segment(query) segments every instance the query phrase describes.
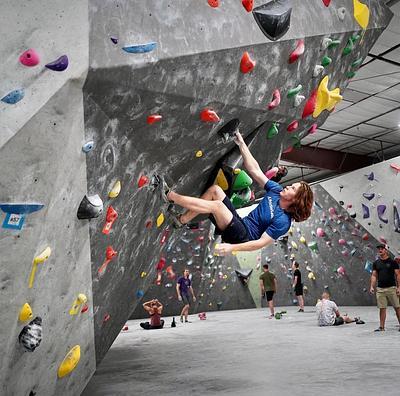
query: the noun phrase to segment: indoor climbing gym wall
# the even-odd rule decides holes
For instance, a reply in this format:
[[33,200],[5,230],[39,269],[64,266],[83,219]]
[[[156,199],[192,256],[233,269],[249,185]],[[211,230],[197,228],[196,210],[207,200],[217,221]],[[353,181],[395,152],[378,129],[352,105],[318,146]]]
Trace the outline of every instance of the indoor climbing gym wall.
[[[0,159],[1,259],[0,276],[2,292],[0,337],[5,350],[1,358],[1,389],[4,394],[77,395],[82,390],[132,312],[140,305],[147,290],[160,280],[158,267],[167,230],[176,242],[180,237],[172,226],[171,206],[161,198],[162,178],[180,193],[200,195],[209,184],[220,184],[238,208],[253,199],[251,180],[244,171],[231,134],[239,127],[264,170],[276,162],[282,152],[300,146],[302,137],[317,131],[340,100],[344,89],[393,15],[381,1],[336,0],[282,1],[214,0],[95,0],[44,3],[38,0],[27,2],[4,1],[1,8],[0,125]],[[236,269],[235,265],[217,264],[218,277]],[[225,304],[203,298],[203,304]],[[249,279],[245,271],[237,278]],[[248,291],[243,291],[243,302],[248,296]]]

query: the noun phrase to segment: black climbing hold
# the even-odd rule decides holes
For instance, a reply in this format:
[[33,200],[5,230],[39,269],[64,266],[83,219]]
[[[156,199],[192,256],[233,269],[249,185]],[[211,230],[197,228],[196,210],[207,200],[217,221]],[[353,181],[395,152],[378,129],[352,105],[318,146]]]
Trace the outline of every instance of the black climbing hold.
[[291,13],[292,9],[292,4],[291,0],[278,0],[269,2],[253,9],[253,15],[258,25],[262,31],[269,39],[274,41],[280,39],[288,30],[290,26]]
[[103,211],[103,203],[100,197],[96,194],[97,195],[89,196],[85,195],[80,204],[77,214],[78,219],[86,219],[97,218]]
[[246,283],[247,283],[250,276],[253,270],[254,269],[236,269],[235,272],[240,281],[245,284]]
[[240,125],[240,120],[236,118],[231,120],[225,124],[218,130],[218,134],[223,138],[224,142],[228,142],[232,140],[233,140],[236,131],[238,131],[239,123]]
[[217,303],[217,309],[220,310],[222,306],[223,303],[220,301],[218,302]]
[[176,327],[176,322],[174,316],[171,324],[172,329],[174,327]]
[[42,338],[42,320],[40,317],[36,317],[27,325],[23,328],[19,335],[19,341],[22,346],[28,351],[32,352],[40,345]]
[[344,205],[344,201],[339,201],[339,204],[343,206]]
[[281,243],[286,245],[288,242],[288,235],[284,235],[286,236],[282,236],[278,238],[278,241]]

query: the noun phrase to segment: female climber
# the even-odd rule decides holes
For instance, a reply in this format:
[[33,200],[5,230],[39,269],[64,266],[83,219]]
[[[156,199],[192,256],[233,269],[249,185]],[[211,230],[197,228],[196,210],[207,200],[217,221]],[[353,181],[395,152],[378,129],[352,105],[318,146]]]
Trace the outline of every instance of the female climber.
[[216,247],[215,253],[219,255],[226,255],[233,252],[257,250],[272,244],[274,240],[285,234],[290,227],[292,219],[298,222],[304,221],[310,216],[313,204],[313,193],[309,185],[305,181],[297,182],[284,188],[277,183],[268,179],[261,169],[258,163],[252,155],[238,130],[235,135],[235,142],[239,147],[243,160],[244,165],[249,174],[265,191],[265,196],[251,213],[242,219],[238,214],[231,202],[222,189],[216,185],[211,186],[200,198],[185,196],[168,189],[165,183],[163,189],[166,200],[187,209],[187,211],[176,219],[182,225],[188,223],[199,214],[210,214],[210,220],[215,224],[217,233],[221,234],[223,242]]
[[143,307],[150,316],[150,323],[148,322],[140,323],[140,326],[144,329],[148,330],[153,329],[159,329],[163,328],[164,322],[165,321],[161,319],[161,315],[163,307],[163,306],[157,299],[153,299],[153,300],[143,303]]

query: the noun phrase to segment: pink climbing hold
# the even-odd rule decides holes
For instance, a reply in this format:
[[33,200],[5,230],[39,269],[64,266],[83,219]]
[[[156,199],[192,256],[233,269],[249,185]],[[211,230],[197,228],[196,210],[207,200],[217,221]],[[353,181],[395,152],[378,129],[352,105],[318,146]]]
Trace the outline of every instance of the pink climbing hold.
[[341,266],[337,269],[337,273],[342,276],[346,275],[346,271],[344,267],[342,266]]
[[330,207],[329,210],[330,215],[334,216],[337,215],[336,209],[332,207]]
[[219,0],[208,0],[208,4],[213,8],[215,8],[219,7]]
[[395,170],[395,171],[397,175],[400,171],[400,165],[393,163],[392,164],[391,162],[390,167]]
[[39,64],[40,60],[38,53],[33,49],[28,49],[20,55],[19,59],[20,63],[24,65],[24,66],[31,67],[35,66]]
[[297,129],[299,125],[297,120],[292,121],[288,126],[287,129],[288,132],[292,132],[296,130]]
[[253,70],[256,64],[256,62],[251,58],[249,53],[246,51],[241,58],[240,67],[241,72],[245,74],[248,73]]
[[317,123],[313,123],[309,129],[308,132],[309,134],[313,134],[317,132],[318,127]]
[[328,7],[330,4],[331,0],[322,0],[325,6]]
[[283,154],[285,154],[289,153],[293,151],[293,146],[288,147],[285,151],[284,149]]
[[161,115],[157,114],[152,114],[147,117],[147,124],[151,125],[157,122],[161,121],[162,117]]
[[220,120],[220,119],[216,112],[211,109],[207,108],[201,111],[200,117],[203,122],[219,122]]
[[280,105],[281,100],[280,91],[277,89],[276,89],[273,91],[272,100],[268,105],[268,109],[271,110],[275,108]]
[[265,176],[269,179],[271,179],[276,176],[276,175],[279,170],[279,168],[278,167],[274,167],[270,169],[266,172],[265,171]]
[[253,10],[254,0],[242,0],[242,4],[244,8],[245,8],[247,12],[251,12]]
[[295,50],[290,54],[289,59],[289,64],[291,64],[297,61],[300,56],[303,55],[305,48],[304,44],[304,40],[300,39],[302,40],[298,40],[297,43]]
[[339,239],[338,241],[339,245],[345,245],[346,243],[347,242],[343,239]]
[[318,237],[324,237],[326,235],[323,229],[321,228],[317,228],[316,233]]

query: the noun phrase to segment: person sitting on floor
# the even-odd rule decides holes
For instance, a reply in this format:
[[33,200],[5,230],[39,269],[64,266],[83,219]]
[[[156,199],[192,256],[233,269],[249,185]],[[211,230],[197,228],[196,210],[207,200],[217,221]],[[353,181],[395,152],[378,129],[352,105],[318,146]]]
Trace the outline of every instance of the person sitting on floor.
[[364,322],[358,318],[352,318],[346,315],[341,315],[335,302],[330,300],[330,294],[325,291],[322,295],[322,299],[317,303],[316,308],[318,324],[320,326],[337,326],[342,325],[346,323],[351,323],[364,324]]
[[144,322],[140,323],[140,326],[144,329],[148,330],[153,329],[159,329],[163,328],[164,324],[164,320],[161,319],[161,315],[163,307],[163,306],[157,299],[153,299],[153,300],[143,303],[143,307],[150,316],[150,322]]

